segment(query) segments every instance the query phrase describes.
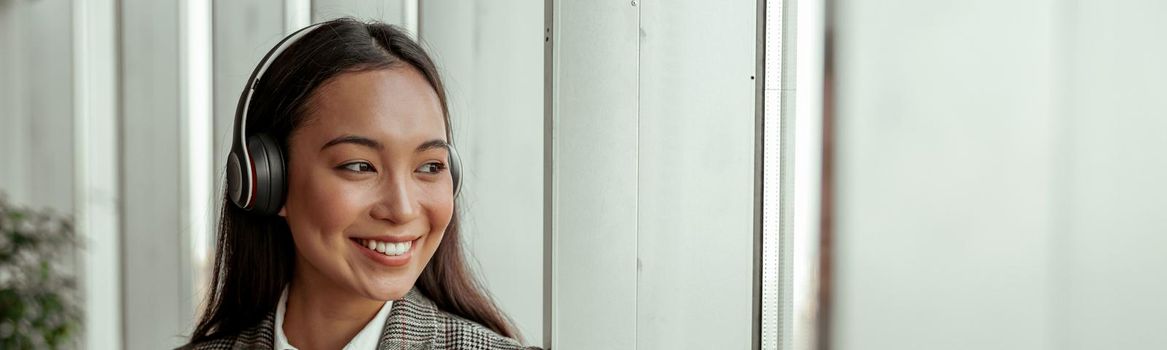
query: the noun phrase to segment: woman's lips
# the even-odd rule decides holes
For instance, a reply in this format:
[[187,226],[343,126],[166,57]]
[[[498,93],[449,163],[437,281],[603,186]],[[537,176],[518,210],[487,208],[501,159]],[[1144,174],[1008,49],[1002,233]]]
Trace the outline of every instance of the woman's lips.
[[[406,265],[411,260],[412,254],[420,239],[415,239],[412,241],[392,243],[383,241],[370,240],[357,238],[353,238],[349,240],[361,253],[375,262],[386,266],[397,267]],[[402,253],[395,255],[389,255],[399,251]],[[374,248],[370,249],[370,242]]]

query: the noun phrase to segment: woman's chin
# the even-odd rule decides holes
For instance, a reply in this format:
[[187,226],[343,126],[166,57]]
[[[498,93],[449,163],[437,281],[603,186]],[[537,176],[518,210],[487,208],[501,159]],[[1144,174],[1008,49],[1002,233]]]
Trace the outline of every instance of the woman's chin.
[[394,280],[384,281],[379,281],[368,286],[366,294],[369,298],[379,300],[399,300],[405,297],[413,287],[413,281],[403,281],[395,279]]

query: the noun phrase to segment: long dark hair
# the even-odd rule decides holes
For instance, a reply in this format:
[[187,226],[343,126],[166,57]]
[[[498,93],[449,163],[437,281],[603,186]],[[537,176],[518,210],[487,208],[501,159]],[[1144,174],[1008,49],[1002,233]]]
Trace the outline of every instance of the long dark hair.
[[[347,17],[325,23],[299,39],[276,58],[260,81],[253,96],[247,123],[249,133],[267,133],[288,149],[288,136],[303,123],[311,107],[308,102],[313,91],[324,82],[342,73],[406,67],[410,66],[420,71],[436,92],[442,106],[448,137],[452,136],[445,91],[435,65],[424,49],[399,28],[379,22],[365,23]],[[283,217],[258,215],[232,205],[224,192],[223,208],[217,234],[217,251],[206,306],[191,338],[192,344],[238,333],[259,323],[276,305],[284,287],[292,279],[296,254],[289,227]],[[478,323],[504,336],[516,338],[518,333],[467,267],[459,235],[458,206],[456,202],[452,217],[441,243],[414,286],[444,311]]]

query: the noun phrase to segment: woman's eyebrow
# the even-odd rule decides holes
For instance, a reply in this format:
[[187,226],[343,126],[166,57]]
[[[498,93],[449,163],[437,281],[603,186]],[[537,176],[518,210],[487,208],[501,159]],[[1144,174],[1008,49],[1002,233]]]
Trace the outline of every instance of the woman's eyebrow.
[[[357,135],[343,135],[330,140],[321,147],[321,151],[329,147],[346,143],[359,145],[379,150],[383,150],[384,146],[379,142],[370,138]],[[449,147],[447,142],[441,139],[433,139],[423,143],[416,148],[415,153],[421,153],[433,149],[448,149]]]
[[439,149],[439,148],[448,150],[449,146],[445,140],[439,139],[433,139],[423,143],[416,148],[415,153],[421,153],[433,149]]
[[384,149],[383,145],[375,140],[366,137],[355,135],[343,135],[330,140],[321,147],[321,151],[329,147],[341,144],[355,144],[379,150]]

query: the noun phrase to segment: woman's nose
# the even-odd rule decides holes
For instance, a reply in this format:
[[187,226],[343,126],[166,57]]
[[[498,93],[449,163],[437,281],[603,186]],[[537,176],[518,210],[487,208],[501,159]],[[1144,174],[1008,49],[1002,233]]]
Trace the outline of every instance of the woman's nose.
[[381,197],[371,210],[371,214],[375,219],[390,221],[397,224],[403,224],[413,220],[419,216],[420,212],[419,204],[416,200],[417,196],[413,193],[414,187],[406,179],[395,179],[386,183],[380,191]]

